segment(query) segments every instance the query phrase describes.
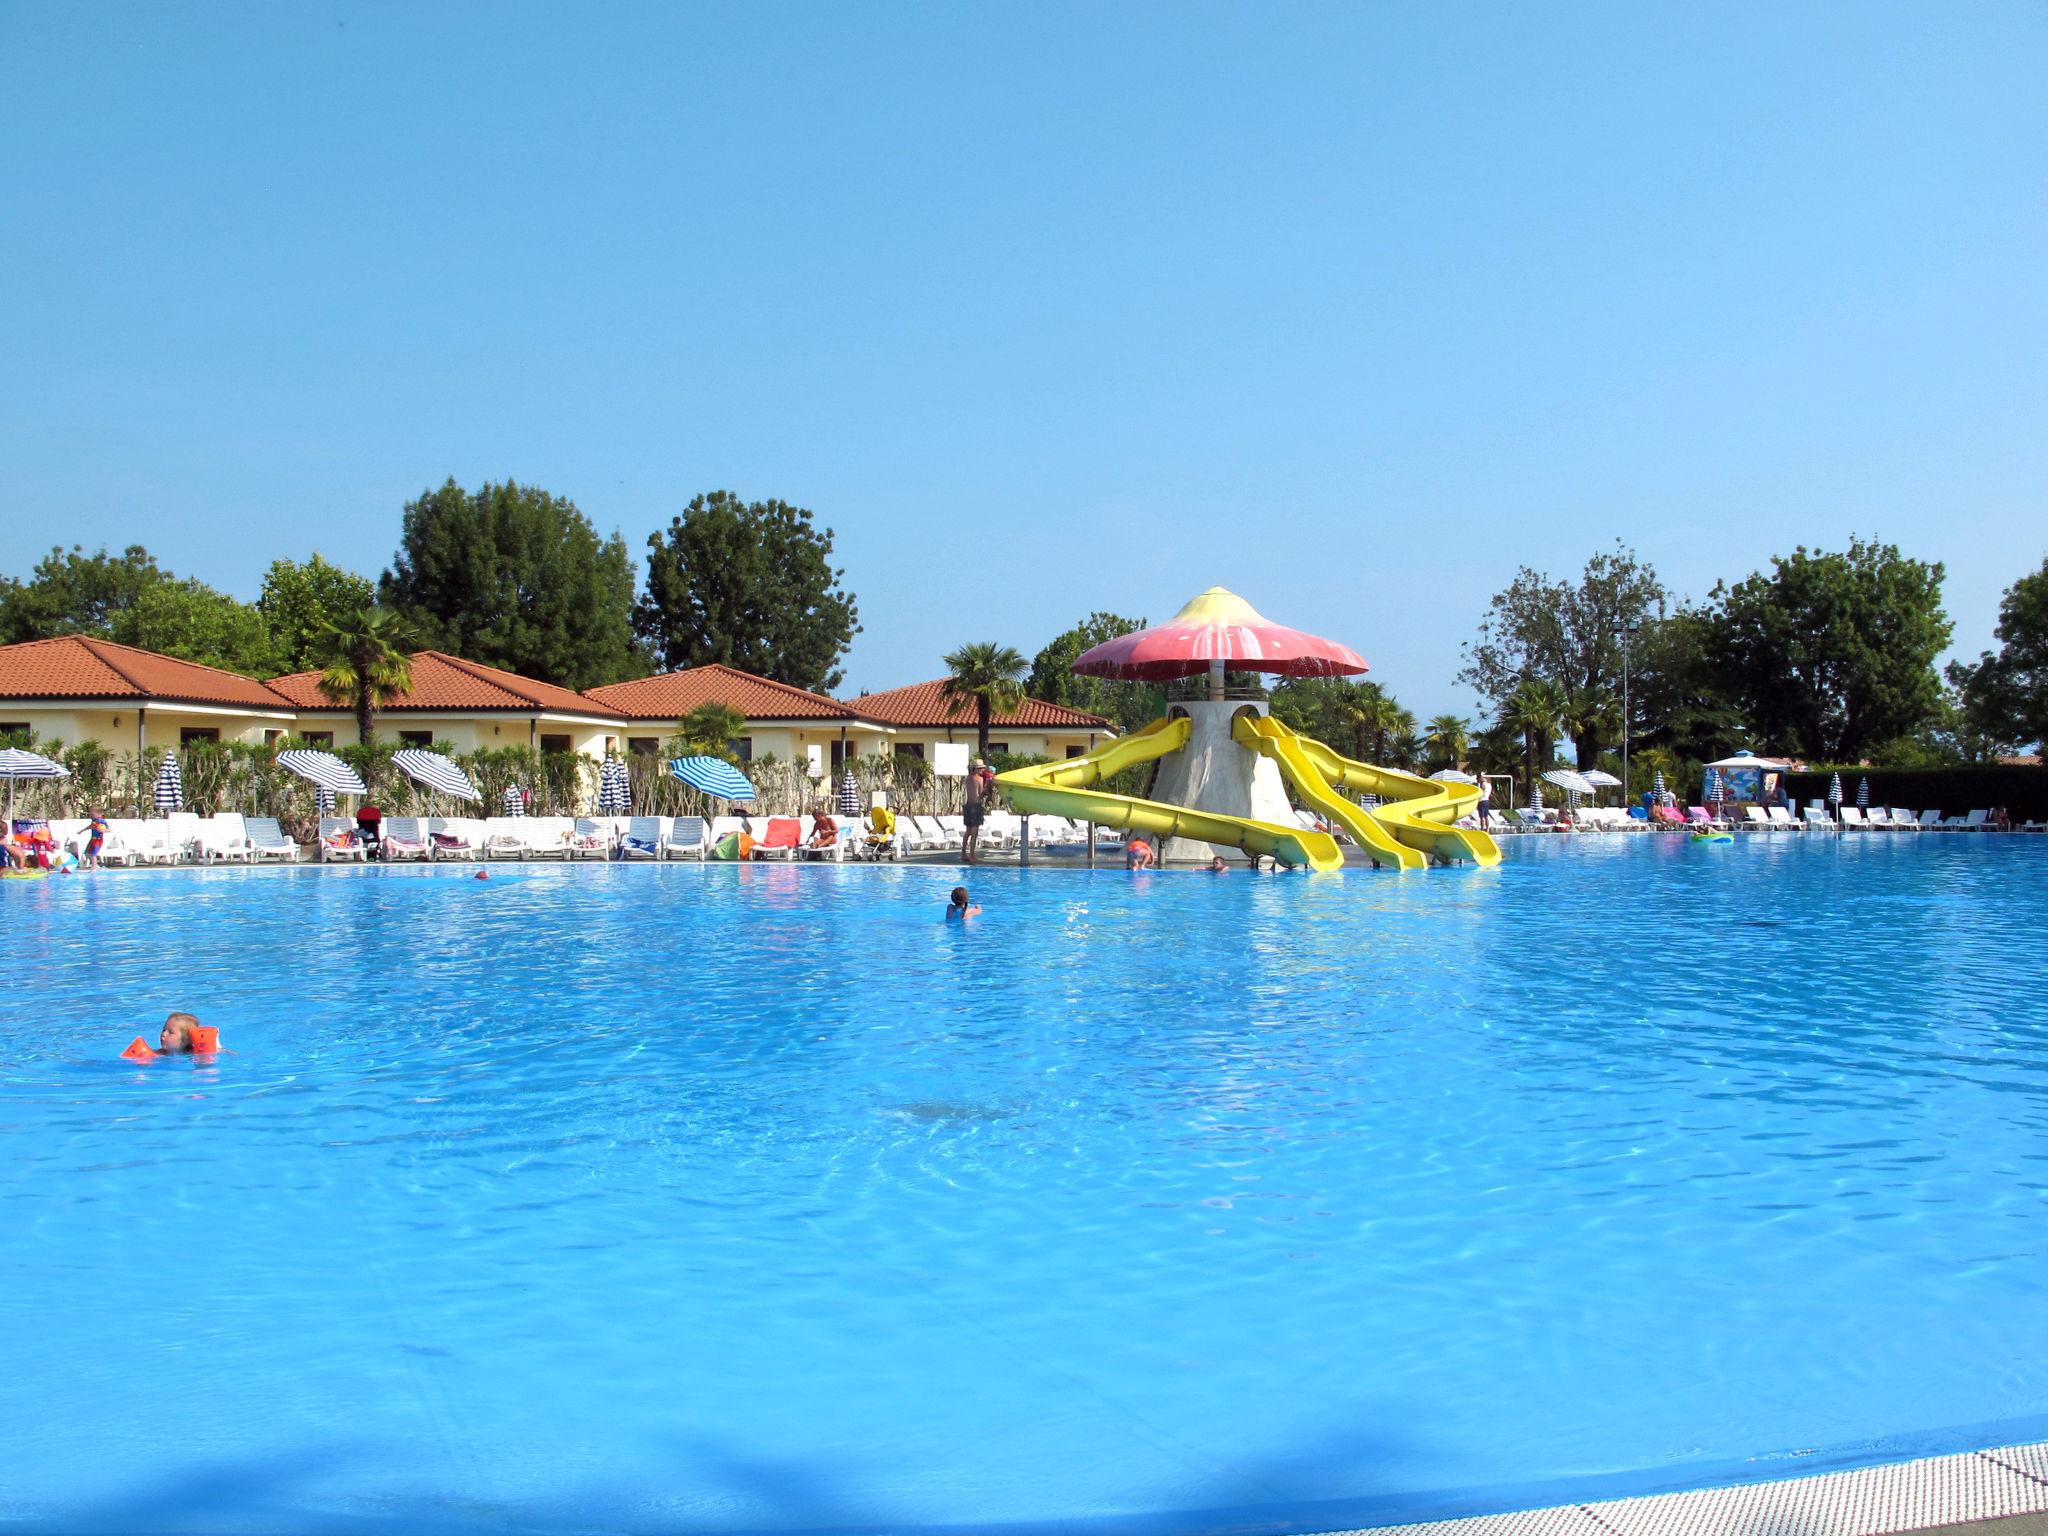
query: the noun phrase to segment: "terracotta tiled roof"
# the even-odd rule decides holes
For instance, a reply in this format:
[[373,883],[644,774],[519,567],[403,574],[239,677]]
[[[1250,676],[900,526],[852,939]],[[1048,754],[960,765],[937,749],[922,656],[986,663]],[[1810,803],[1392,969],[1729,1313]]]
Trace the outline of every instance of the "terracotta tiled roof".
[[[915,727],[974,726],[977,720],[972,705],[951,703],[945,696],[945,679],[860,696],[850,703],[863,716],[892,725]],[[1071,728],[1100,731],[1110,728],[1105,718],[1049,702],[1027,698],[1017,711],[992,717],[991,725],[1015,728]]]
[[[617,718],[619,711],[571,690],[435,651],[418,651],[411,656],[412,688],[402,699],[380,707],[380,712],[498,710],[525,713],[539,712]],[[270,687],[305,710],[342,710],[317,689],[318,672],[304,672],[271,680]]]
[[584,696],[639,720],[678,720],[706,702],[725,705],[752,720],[820,719],[825,720],[859,720],[858,711],[828,697],[751,674],[723,664],[709,664],[587,690]]
[[234,673],[95,638],[70,636],[0,646],[0,699],[117,699],[231,706],[270,711],[289,711],[290,703],[261,682]]

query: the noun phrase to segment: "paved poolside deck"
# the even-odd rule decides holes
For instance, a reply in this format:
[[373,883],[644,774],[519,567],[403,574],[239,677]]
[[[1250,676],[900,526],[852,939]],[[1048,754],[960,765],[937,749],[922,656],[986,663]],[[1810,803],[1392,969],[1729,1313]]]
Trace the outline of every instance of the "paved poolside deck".
[[2048,1443],[2033,1443],[1800,1478],[1376,1529],[1368,1536],[1888,1536],[1908,1532],[1967,1533],[1971,1536],[2048,1536]]

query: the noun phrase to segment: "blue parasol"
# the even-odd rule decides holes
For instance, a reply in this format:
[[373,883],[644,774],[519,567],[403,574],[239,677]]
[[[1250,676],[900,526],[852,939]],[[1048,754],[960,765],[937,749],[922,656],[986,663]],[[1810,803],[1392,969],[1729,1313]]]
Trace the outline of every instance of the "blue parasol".
[[722,759],[705,756],[673,759],[669,764],[672,775],[680,781],[709,795],[732,801],[752,801],[755,797],[754,787],[738,769]]

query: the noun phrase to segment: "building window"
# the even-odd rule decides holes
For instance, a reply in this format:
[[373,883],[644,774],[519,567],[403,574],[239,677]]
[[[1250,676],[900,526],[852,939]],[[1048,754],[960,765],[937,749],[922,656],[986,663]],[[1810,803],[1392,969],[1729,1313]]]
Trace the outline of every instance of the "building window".
[[285,733],[281,730],[271,729],[266,729],[264,733],[264,746],[269,747],[275,747],[282,740]]
[[1007,742],[990,741],[988,749],[988,754],[1008,754],[1011,749]]
[[545,754],[568,754],[571,750],[571,737],[566,734],[542,734],[539,739],[541,751]]
[[431,749],[433,742],[432,731],[399,731],[399,739],[401,747],[408,748]]
[[832,772],[836,777],[844,765],[846,757],[852,754],[854,750],[852,743],[835,741],[831,743],[830,760]]
[[729,748],[742,764],[751,762],[753,746],[751,736],[732,737],[728,743]]
[[32,733],[30,724],[23,722],[0,723],[0,744],[26,748]]
[[302,735],[301,739],[312,747],[323,749],[332,749],[334,742],[334,734],[330,732],[307,732]]
[[926,757],[925,744],[918,742],[902,742],[897,744],[895,749],[898,754],[910,757],[923,762]]
[[1083,756],[1087,749],[1078,745],[1068,745],[1065,750],[1065,755],[1069,760]]
[[201,728],[187,727],[180,730],[180,748],[188,747],[196,743],[218,743],[220,736],[219,728]]
[[629,753],[639,756],[659,756],[660,740],[654,737],[630,737],[627,744]]

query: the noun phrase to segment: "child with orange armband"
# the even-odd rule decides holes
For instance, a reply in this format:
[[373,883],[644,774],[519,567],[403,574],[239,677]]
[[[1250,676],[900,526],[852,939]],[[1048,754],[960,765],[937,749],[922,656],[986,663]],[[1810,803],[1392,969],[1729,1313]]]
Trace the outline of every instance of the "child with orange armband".
[[136,1061],[150,1061],[162,1056],[186,1054],[214,1055],[219,1053],[218,1028],[204,1025],[193,1015],[183,1012],[174,1012],[168,1015],[160,1031],[159,1046],[153,1050],[140,1035],[121,1053],[123,1058]]

